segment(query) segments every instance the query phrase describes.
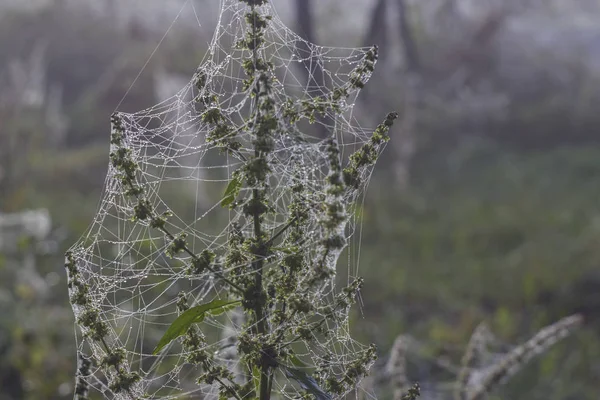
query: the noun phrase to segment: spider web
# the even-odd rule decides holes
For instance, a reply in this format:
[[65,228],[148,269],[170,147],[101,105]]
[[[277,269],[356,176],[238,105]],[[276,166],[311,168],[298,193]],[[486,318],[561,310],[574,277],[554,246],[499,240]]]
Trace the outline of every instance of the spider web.
[[[166,227],[175,234],[185,233],[191,250],[196,254],[208,248],[221,257],[225,252],[229,235],[235,231],[251,236],[252,222],[245,217],[240,207],[231,209],[221,206],[223,194],[235,171],[244,164],[243,154],[252,154],[252,136],[243,128],[253,99],[243,85],[246,78],[242,65],[248,55],[234,45],[245,37],[247,5],[235,0],[222,0],[218,25],[207,54],[189,83],[174,96],[148,109],[134,113],[120,113],[125,133],[123,141],[139,168],[139,183],[156,212],[171,212]],[[105,398],[155,398],[167,399],[218,398],[218,386],[197,385],[198,371],[185,362],[187,354],[180,342],[174,341],[158,355],[153,355],[153,349],[177,315],[178,294],[184,290],[191,307],[226,295],[218,280],[209,274],[191,277],[185,272],[190,257],[167,257],[166,251],[171,242],[163,234],[142,221],[132,221],[136,202],[126,195],[116,169],[110,164],[98,213],[89,229],[71,249],[82,281],[88,286],[91,305],[100,311],[100,318],[110,326],[107,341],[111,347],[122,347],[126,353],[122,368],[140,373],[141,379],[128,394],[117,393],[108,386],[112,376],[93,362],[90,374],[84,378],[95,392]],[[270,203],[274,209],[264,220],[264,229],[274,236],[288,220],[292,185],[301,184],[307,188],[305,202],[316,205],[305,227],[308,240],[302,246],[307,258],[314,259],[319,255],[319,226],[322,215],[317,210],[326,198],[326,177],[328,173],[327,141],[333,136],[339,145],[342,161],[370,139],[372,131],[361,127],[352,114],[357,90],[340,103],[340,112],[326,111],[324,115],[302,120],[294,130],[277,137],[271,164]],[[347,87],[354,70],[364,59],[370,48],[338,48],[318,46],[307,42],[287,28],[269,5],[260,7],[262,14],[273,16],[265,30],[265,46],[260,50],[263,58],[273,64],[273,96],[277,103],[301,106],[305,101],[329,95],[334,87]],[[350,338],[347,312],[341,312],[335,321],[328,322],[327,330],[334,334],[319,338],[313,348],[296,346],[297,357],[336,372],[368,348]],[[235,337],[244,321],[238,310],[218,317],[207,318],[201,328],[218,360],[244,380],[244,372],[235,352]],[[216,94],[221,113],[232,126],[237,126],[236,137],[242,144],[239,155],[223,154],[219,145],[206,139],[211,129],[203,120],[197,98]],[[347,241],[347,277],[349,282],[357,273],[360,242],[358,212],[350,207],[347,211],[349,218],[342,232]],[[90,339],[83,328],[76,328],[78,353],[82,359],[99,360],[107,354],[106,347]],[[273,389],[278,398],[298,398],[304,391],[281,374],[275,378]],[[313,304],[325,304],[338,292],[334,281],[310,294]],[[345,200],[350,205],[359,203],[371,171],[368,167],[362,173],[363,186],[346,191]],[[336,267],[341,250],[327,259],[332,268]],[[84,312],[81,306],[72,305],[76,318]],[[240,197],[247,195],[251,189],[243,188]],[[286,255],[281,251],[272,264]]]

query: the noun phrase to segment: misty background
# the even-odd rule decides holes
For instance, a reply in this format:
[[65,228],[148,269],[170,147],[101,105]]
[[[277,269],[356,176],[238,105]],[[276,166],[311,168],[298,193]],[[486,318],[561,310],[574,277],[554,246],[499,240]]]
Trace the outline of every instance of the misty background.
[[[408,377],[422,385],[425,399],[450,399],[452,382],[469,338],[478,323],[486,321],[496,336],[490,359],[527,339],[544,326],[573,313],[584,313],[585,327],[532,362],[492,395],[491,399],[564,400],[598,399],[600,372],[600,94],[600,0],[273,0],[274,8],[291,29],[317,44],[340,47],[380,45],[380,59],[374,77],[359,97],[356,114],[364,126],[375,126],[391,110],[399,110],[401,118],[391,133],[392,139],[376,168],[361,213],[363,224],[360,272],[367,280],[352,325],[357,339],[378,344],[381,370],[397,335],[406,334],[413,340],[408,356]],[[205,52],[218,19],[218,0],[0,0],[0,399],[72,399],[76,359],[73,316],[68,301],[63,255],[94,219],[108,164],[110,115],[115,109],[136,112],[171,96],[190,80]],[[392,398],[382,382],[380,398]]]

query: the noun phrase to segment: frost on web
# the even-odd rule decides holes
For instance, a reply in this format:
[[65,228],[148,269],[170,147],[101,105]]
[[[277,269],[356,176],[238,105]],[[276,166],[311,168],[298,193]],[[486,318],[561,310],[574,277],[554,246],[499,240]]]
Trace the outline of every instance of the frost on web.
[[[348,333],[348,306],[326,308],[349,292],[340,288],[356,285],[358,241],[355,206],[368,183],[373,164],[383,148],[393,119],[392,114],[374,131],[362,128],[353,116],[353,106],[358,92],[370,78],[377,56],[377,48],[329,48],[308,43],[285,27],[267,3],[254,10],[268,22],[261,32],[262,45],[253,50],[249,44],[248,1],[223,0],[219,22],[208,52],[190,82],[177,95],[138,113],[116,113],[112,118],[111,161],[99,210],[90,228],[66,255],[70,298],[77,321],[79,365],[76,397],[89,390],[92,396],[120,399],[157,398],[203,399],[219,397],[219,384],[196,383],[202,372],[190,361],[192,350],[179,338],[153,354],[162,335],[184,309],[218,299],[233,299],[230,291],[225,290],[222,277],[243,283],[241,260],[249,265],[257,255],[248,244],[257,228],[248,211],[257,192],[268,192],[268,207],[262,219],[262,233],[273,239],[265,259],[265,289],[274,291],[278,280],[285,279],[286,261],[300,253],[307,270],[298,275],[294,285],[304,288],[297,307],[308,304],[315,314],[304,319],[314,331],[289,334],[289,327],[301,320],[292,315],[289,321],[274,323],[279,306],[273,306],[267,325],[286,342],[288,359],[279,359],[272,386],[277,398],[299,398],[314,381],[331,388],[338,376],[336,399],[353,389],[344,380],[343,373],[364,374],[355,367],[358,359],[374,350],[353,340]],[[215,361],[232,372],[232,381],[242,384],[253,377],[240,360],[236,339],[246,322],[239,307],[218,316],[207,316],[196,332],[207,339],[202,344]],[[267,161],[270,171],[266,181],[253,188],[241,175],[259,155],[253,113],[263,107],[273,107],[275,120]],[[347,265],[348,284],[340,286],[334,272],[342,252]],[[293,359],[315,375],[308,378],[289,366]],[[238,242],[238,265],[232,262],[232,243]],[[339,215],[340,221],[328,226],[328,212]],[[259,86],[268,87],[268,100],[260,100]],[[303,335],[315,336],[310,346],[304,345]],[[248,59],[253,61],[254,76],[249,76]],[[293,215],[303,209],[302,223]],[[261,83],[259,75],[268,76],[268,85]],[[251,397],[224,393],[226,397]],[[295,235],[304,239],[293,242]]]

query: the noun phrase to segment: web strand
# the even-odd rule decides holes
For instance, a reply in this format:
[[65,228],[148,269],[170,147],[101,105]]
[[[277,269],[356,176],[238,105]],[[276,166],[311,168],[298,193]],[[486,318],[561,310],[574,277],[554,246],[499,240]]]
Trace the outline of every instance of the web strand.
[[[206,56],[192,80],[174,96],[145,110],[133,113],[121,113],[125,131],[124,143],[139,166],[140,182],[155,211],[172,213],[165,227],[174,234],[187,233],[194,254],[208,249],[219,255],[224,253],[230,234],[236,230],[250,235],[253,227],[240,208],[227,209],[221,206],[223,193],[234,172],[243,164],[244,154],[252,153],[252,137],[245,123],[251,99],[249,91],[244,88],[244,52],[235,46],[244,36],[244,8],[238,1],[223,0],[218,26]],[[83,280],[89,286],[93,306],[100,310],[100,318],[108,324],[110,342],[125,349],[126,366],[142,374],[135,395],[158,399],[218,398],[217,386],[196,385],[198,374],[185,360],[188,354],[179,341],[173,341],[158,356],[151,353],[168,326],[177,316],[178,292],[186,291],[190,306],[227,295],[218,280],[208,274],[190,278],[185,269],[191,259],[186,255],[169,258],[166,254],[169,243],[163,234],[145,223],[132,221],[135,203],[125,195],[117,171],[110,165],[103,197],[92,227],[72,249]],[[276,140],[270,185],[272,212],[265,218],[264,227],[272,237],[284,227],[292,200],[289,188],[298,183],[307,189],[305,201],[314,209],[305,228],[307,240],[300,246],[306,257],[319,258],[319,208],[328,196],[325,184],[328,171],[327,141],[334,136],[344,157],[354,152],[370,139],[372,131],[360,126],[351,113],[357,93],[352,93],[341,103],[338,112],[326,111],[324,117],[301,122],[298,129],[282,133]],[[337,48],[317,46],[294,34],[275,15],[266,31],[263,55],[270,62],[276,78],[272,93],[277,102],[301,106],[305,101],[328,96],[334,88],[344,87],[352,77],[352,72],[363,60],[370,48]],[[327,322],[328,337],[318,337],[314,348],[297,348],[298,356],[336,372],[367,348],[350,338],[347,312],[340,312],[339,316]],[[237,154],[222,155],[222,146],[206,139],[211,129],[203,120],[197,99],[203,96],[214,96],[224,118],[237,129],[235,135],[243,145]],[[230,370],[246,373],[238,361],[224,355],[223,349],[239,329],[240,323],[229,313],[225,318],[207,318],[202,329],[205,335],[215,338],[208,347]],[[351,245],[347,257],[349,279],[357,274],[360,235],[352,241],[361,219],[352,216],[341,233]],[[112,392],[107,383],[108,377],[96,366],[88,379],[91,386],[108,398],[129,398]],[[78,332],[78,352],[83,355],[105,356],[106,350]],[[285,398],[296,398],[301,391],[284,377],[276,375],[273,387]],[[310,295],[313,304],[322,304],[338,293],[333,281]],[[365,185],[345,193],[346,199],[352,203],[360,199]],[[340,252],[328,254],[327,261],[335,270]],[[285,254],[277,251],[269,261],[274,269]],[[177,16],[140,72],[138,78],[175,23]],[[241,189],[240,197],[247,196],[251,188]],[[368,182],[370,171],[365,171],[363,181]],[[74,307],[75,315],[80,316],[81,308]]]

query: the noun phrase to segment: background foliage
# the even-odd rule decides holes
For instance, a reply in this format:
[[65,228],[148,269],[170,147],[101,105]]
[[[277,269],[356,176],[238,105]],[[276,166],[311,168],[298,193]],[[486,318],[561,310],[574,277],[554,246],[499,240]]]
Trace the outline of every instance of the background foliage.
[[[290,25],[305,34],[318,34],[317,43],[343,45],[381,42],[383,55],[373,87],[364,95],[365,125],[381,119],[389,108],[401,110],[405,124],[394,133],[360,211],[363,219],[361,270],[366,279],[362,308],[355,310],[355,331],[361,340],[377,342],[382,360],[398,333],[411,334],[422,346],[409,354],[409,378],[425,383],[449,381],[450,372],[440,366],[440,358],[456,364],[474,327],[483,320],[488,321],[505,349],[535,333],[539,328],[575,311],[585,311],[588,318],[584,329],[530,365],[497,394],[501,399],[595,399],[600,372],[600,301],[599,200],[600,148],[597,136],[600,120],[593,106],[598,96],[598,54],[589,49],[590,38],[600,38],[586,23],[568,25],[549,4],[515,12],[508,0],[483,11],[476,7],[460,18],[461,2],[401,2],[408,10],[397,18],[410,28],[408,37],[389,16],[378,24],[380,1],[374,1],[363,16],[363,32],[346,36],[351,43],[333,43],[348,26],[334,20],[339,10],[332,3],[310,17],[318,23],[314,33],[289,9]],[[2,217],[27,210],[47,210],[51,223],[44,231],[39,214],[32,230],[15,230],[3,221],[0,233],[0,399],[70,398],[76,366],[72,315],[68,304],[62,253],[85,230],[95,213],[108,161],[109,116],[134,81],[172,20],[161,29],[137,17],[126,20],[67,2],[51,2],[29,11],[7,8],[0,2],[0,184],[0,210]],[[128,111],[143,109],[176,89],[190,76],[204,53],[210,29],[182,23],[171,30],[119,107]],[[577,1],[567,12],[600,16],[597,2]],[[433,4],[457,6],[457,20],[442,24]],[[519,41],[519,26],[527,15],[540,23],[535,34]],[[330,31],[319,21],[334,19]],[[539,45],[542,37],[554,50]],[[282,12],[292,3],[281,1]],[[416,47],[418,59],[407,48]],[[388,0],[389,11],[397,2]]]

